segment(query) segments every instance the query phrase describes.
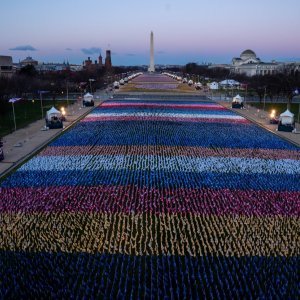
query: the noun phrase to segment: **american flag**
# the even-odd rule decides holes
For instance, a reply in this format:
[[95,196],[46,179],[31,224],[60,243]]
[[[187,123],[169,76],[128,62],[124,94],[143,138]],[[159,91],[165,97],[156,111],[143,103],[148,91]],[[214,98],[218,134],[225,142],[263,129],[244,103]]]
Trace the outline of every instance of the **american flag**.
[[14,103],[22,99],[23,98],[11,98],[9,101],[9,103]]

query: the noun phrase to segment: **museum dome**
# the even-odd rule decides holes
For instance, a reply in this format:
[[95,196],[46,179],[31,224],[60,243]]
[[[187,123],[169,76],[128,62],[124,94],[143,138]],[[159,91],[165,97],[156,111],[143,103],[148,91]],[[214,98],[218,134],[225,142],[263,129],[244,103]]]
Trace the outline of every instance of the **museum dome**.
[[256,56],[255,52],[249,49],[248,49],[244,51],[243,51],[240,56],[240,57],[242,60],[246,60],[250,58],[256,58]]
[[21,65],[38,65],[38,61],[35,60],[31,57],[29,56],[27,57],[19,63],[21,63]]

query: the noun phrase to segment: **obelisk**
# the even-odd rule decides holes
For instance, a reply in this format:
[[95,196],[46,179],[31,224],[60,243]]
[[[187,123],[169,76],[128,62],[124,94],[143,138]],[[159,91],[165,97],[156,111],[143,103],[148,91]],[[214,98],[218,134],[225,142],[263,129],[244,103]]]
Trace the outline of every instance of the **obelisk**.
[[150,64],[148,70],[150,72],[155,72],[154,59],[154,38],[153,33],[151,30],[150,39]]

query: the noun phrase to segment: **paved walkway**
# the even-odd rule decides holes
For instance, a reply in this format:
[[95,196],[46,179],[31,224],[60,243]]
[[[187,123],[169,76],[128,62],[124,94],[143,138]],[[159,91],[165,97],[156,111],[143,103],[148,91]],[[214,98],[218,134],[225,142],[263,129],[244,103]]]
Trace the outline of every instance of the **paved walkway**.
[[[82,107],[82,103],[78,101],[66,108],[67,114],[63,129],[55,129],[45,130],[45,120],[39,120],[31,124],[8,135],[3,137],[4,160],[0,162],[0,177],[4,176],[19,164],[25,160],[38,150],[45,146],[47,143],[60,134],[70,126],[80,119],[95,107]],[[95,106],[99,105],[103,101],[99,99],[95,99]]]
[[233,111],[243,116],[249,120],[265,128],[283,138],[293,143],[298,145],[300,148],[300,124],[296,122],[296,133],[288,132],[277,131],[278,124],[270,124],[269,121],[269,113],[251,106],[251,105],[246,104],[244,109],[232,109],[231,106],[231,102],[218,101],[220,104]]

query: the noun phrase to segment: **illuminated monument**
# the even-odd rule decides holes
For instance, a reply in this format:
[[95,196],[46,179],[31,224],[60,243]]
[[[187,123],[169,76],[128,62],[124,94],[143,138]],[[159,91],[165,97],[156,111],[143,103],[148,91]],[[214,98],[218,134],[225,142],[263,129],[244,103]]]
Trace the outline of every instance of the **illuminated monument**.
[[150,39],[150,64],[148,70],[150,72],[155,72],[154,59],[154,40],[153,33],[151,30]]

